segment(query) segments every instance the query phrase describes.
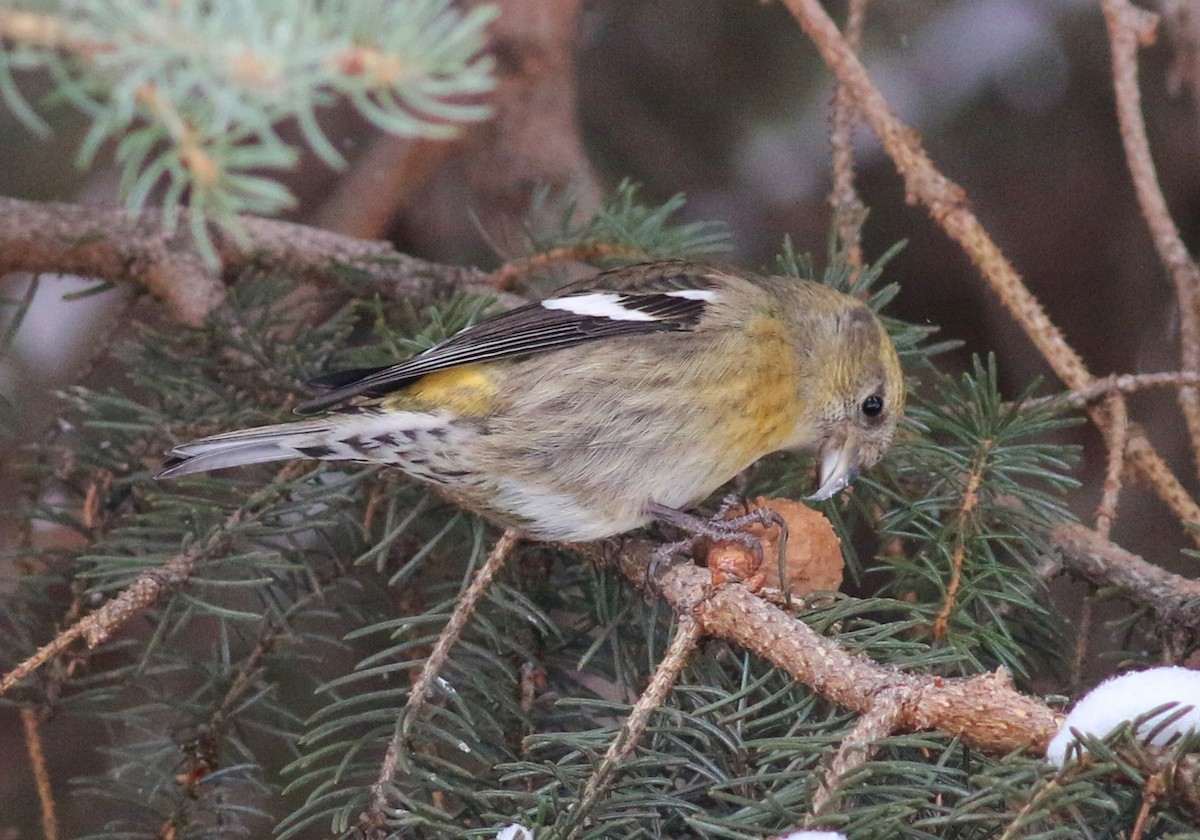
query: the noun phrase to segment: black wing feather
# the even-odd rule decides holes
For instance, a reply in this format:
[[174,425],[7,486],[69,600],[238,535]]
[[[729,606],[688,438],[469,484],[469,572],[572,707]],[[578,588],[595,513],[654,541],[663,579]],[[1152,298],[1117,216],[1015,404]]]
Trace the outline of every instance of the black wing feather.
[[[542,302],[525,305],[480,322],[404,362],[384,367],[335,372],[313,380],[310,385],[334,389],[300,405],[295,411],[304,414],[319,411],[359,396],[376,397],[383,396],[433,372],[456,366],[561,349],[603,338],[692,329],[700,321],[707,302],[656,291],[648,293],[575,287],[557,299],[597,293],[617,295],[616,305],[650,315],[655,320],[627,320],[577,314],[566,310],[546,308]],[[701,277],[693,277],[691,288],[706,289],[712,286]],[[673,276],[671,288],[677,291],[689,288]]]

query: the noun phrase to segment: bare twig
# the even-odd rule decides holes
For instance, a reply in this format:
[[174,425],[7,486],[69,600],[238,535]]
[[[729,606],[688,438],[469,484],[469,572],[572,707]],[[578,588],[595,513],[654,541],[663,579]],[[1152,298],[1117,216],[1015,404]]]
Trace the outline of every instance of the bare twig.
[[940,641],[948,630],[949,620],[955,608],[958,590],[961,584],[962,574],[966,559],[966,543],[965,534],[970,516],[979,503],[979,490],[983,477],[983,471],[988,453],[985,446],[977,453],[966,481],[960,506],[956,517],[955,532],[955,546],[952,554],[951,575],[940,611],[933,625],[932,634],[934,639]]
[[1116,587],[1124,597],[1137,604],[1151,607],[1164,625],[1200,630],[1200,580],[1192,580],[1166,571],[1123,549],[1085,526],[1073,523],[1063,523],[1053,528],[1050,536],[1061,557],[1064,569],[1087,580],[1097,587]]
[[[854,180],[854,149],[851,135],[855,125],[857,113],[853,98],[844,84],[839,81],[834,102],[833,128],[831,134],[833,183],[828,201],[834,212],[834,221],[845,260],[851,266],[855,280],[863,264],[861,234],[867,215],[867,210],[856,190]],[[867,0],[850,0],[845,28],[845,39],[850,48],[858,52],[865,23]]]
[[470,584],[459,598],[452,613],[417,678],[410,693],[384,757],[379,775],[372,788],[373,802],[371,809],[363,818],[363,825],[369,831],[382,826],[388,806],[389,788],[394,780],[411,726],[428,700],[433,683],[446,663],[452,648],[461,636],[478,603],[520,539],[517,531],[508,528],[500,537]]
[[1113,394],[1106,401],[1109,419],[1107,427],[1103,430],[1106,437],[1108,456],[1101,500],[1095,516],[1096,531],[1107,538],[1117,514],[1117,508],[1122,485],[1122,475],[1124,470],[1129,430],[1129,419],[1125,400],[1118,394]]
[[[1116,374],[1094,379],[1087,386],[1067,392],[1065,398],[1071,405],[1082,407],[1092,402],[1106,398],[1113,393],[1130,394],[1156,388],[1177,388],[1188,385],[1200,385],[1200,373],[1176,371],[1138,374]],[[1029,404],[1041,403],[1064,398],[1061,394],[1031,400]]]
[[[1158,16],[1135,7],[1126,0],[1100,0],[1110,40],[1116,107],[1121,137],[1138,200],[1160,258],[1175,286],[1180,318],[1181,367],[1184,372],[1197,373],[1200,369],[1200,268],[1188,253],[1162,193],[1151,153],[1141,106],[1137,64],[1137,49],[1154,44]],[[1200,389],[1184,387],[1179,390],[1178,397],[1192,441],[1193,455],[1200,472]]]
[[569,826],[565,831],[565,837],[575,836],[596,800],[607,786],[617,768],[635,749],[648,725],[653,712],[661,707],[702,635],[701,625],[689,615],[681,614],[677,617],[678,626],[666,653],[653,674],[646,689],[640,696],[594,772],[586,784],[578,803],[572,810]]
[[0,679],[0,695],[6,693],[43,664],[63,652],[79,638],[84,638],[89,648],[94,648],[105,641],[130,619],[139,614],[165,594],[178,588],[188,579],[200,551],[192,550],[175,556],[159,567],[142,573],[135,582],[101,607],[62,632]]
[[899,687],[886,689],[878,695],[872,708],[859,718],[851,732],[842,742],[832,758],[812,801],[812,816],[816,817],[826,810],[833,800],[833,795],[840,781],[847,774],[868,760],[880,740],[895,732],[907,713],[906,706],[917,698],[908,688]]
[[382,133],[373,139],[365,153],[355,160],[352,169],[337,179],[330,194],[322,203],[315,220],[318,227],[346,235],[373,237],[386,235],[393,220],[420,195],[422,190],[451,157],[462,151],[462,140],[404,138]]
[[38,712],[33,707],[23,706],[20,711],[28,754],[41,809],[41,820],[45,840],[57,840],[59,835],[54,794],[46,763],[42,745]]
[[[1136,468],[1141,478],[1152,487],[1179,520],[1186,525],[1200,526],[1200,507],[1154,449],[1143,433],[1129,434],[1127,446],[1127,458],[1129,463]],[[1190,527],[1186,531],[1195,543],[1200,544],[1200,528]]]

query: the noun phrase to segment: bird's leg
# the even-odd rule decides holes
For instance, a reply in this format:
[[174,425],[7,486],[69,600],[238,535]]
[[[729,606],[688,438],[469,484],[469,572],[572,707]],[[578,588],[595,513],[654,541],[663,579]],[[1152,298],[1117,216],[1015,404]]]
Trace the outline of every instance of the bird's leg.
[[763,559],[762,547],[758,538],[742,530],[745,525],[758,520],[753,513],[727,521],[720,512],[712,518],[707,518],[672,508],[652,503],[648,509],[653,518],[692,534],[693,540],[685,541],[690,543],[696,538],[702,537],[715,541],[732,542],[743,545],[755,552],[759,560]]
[[748,507],[743,499],[735,495],[725,497],[713,518],[707,518],[657,504],[650,504],[648,511],[654,518],[692,534],[690,539],[664,545],[655,551],[648,574],[652,580],[660,565],[684,549],[693,545],[696,538],[702,537],[719,542],[732,542],[749,548],[754,554],[760,566],[765,558],[760,539],[744,529],[756,524],[766,527],[777,525],[780,530],[777,557],[781,581],[786,580],[786,547],[789,530],[784,519],[770,507],[762,506],[735,517],[726,518],[730,510]]

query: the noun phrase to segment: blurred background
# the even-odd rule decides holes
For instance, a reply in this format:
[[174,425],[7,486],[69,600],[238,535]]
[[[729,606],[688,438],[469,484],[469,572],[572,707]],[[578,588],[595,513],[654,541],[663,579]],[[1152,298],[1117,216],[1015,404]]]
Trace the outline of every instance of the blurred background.
[[[403,251],[441,261],[493,267],[519,251],[518,231],[535,184],[545,183],[587,210],[626,176],[640,182],[647,204],[686,192],[686,218],[722,220],[733,230],[732,262],[754,268],[770,266],[786,235],[823,265],[829,239],[831,76],[783,6],[734,0],[660,0],[639,3],[508,0],[492,32],[506,106],[496,123],[477,126],[455,143],[384,138],[348,110],[328,109],[320,118],[351,165],[337,172],[308,154],[286,180],[300,200],[290,218],[362,237],[390,239]],[[1174,369],[1179,359],[1173,289],[1157,258],[1134,196],[1114,117],[1109,47],[1098,4],[1089,0],[871,0],[862,52],[864,64],[903,121],[918,131],[935,165],[965,189],[981,220],[1095,375]],[[963,345],[944,364],[963,369],[973,353],[997,353],[1005,394],[1015,396],[1041,376],[1043,393],[1059,388],[1053,375],[956,246],[917,208],[906,205],[902,182],[868,131],[857,133],[858,186],[870,213],[864,233],[868,261],[902,239],[908,243],[884,276],[903,286],[891,314],[936,326]],[[1186,243],[1200,239],[1200,12],[1193,1],[1146,4],[1166,14],[1156,47],[1141,52],[1141,90],[1159,179]],[[1,374],[3,387],[18,398],[18,433],[33,434],[51,418],[53,387],[78,380],[79,359],[97,330],[108,329],[122,290],[63,304],[61,295],[91,282],[47,281]],[[101,167],[82,173],[73,164],[85,124],[65,108],[51,117],[57,131],[42,140],[0,109],[0,194],[38,200],[115,202],[116,174]],[[1113,539],[1168,568],[1183,569],[1181,529],[1148,491],[1127,488]],[[1133,397],[1130,409],[1190,490],[1198,488],[1174,394],[1165,391]],[[1099,498],[1105,453],[1094,430],[1080,426],[1073,441],[1085,445],[1073,507],[1088,522]],[[44,80],[23,78],[32,100]],[[7,295],[19,292],[22,278],[7,278]],[[844,19],[844,4],[828,3],[837,21]]]

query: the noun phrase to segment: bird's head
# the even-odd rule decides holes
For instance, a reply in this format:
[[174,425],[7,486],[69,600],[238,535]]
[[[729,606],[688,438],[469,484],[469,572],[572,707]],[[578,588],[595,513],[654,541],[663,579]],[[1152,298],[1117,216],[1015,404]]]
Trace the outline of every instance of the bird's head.
[[815,501],[829,499],[850,484],[860,472],[878,462],[890,445],[897,423],[903,412],[905,397],[903,375],[895,347],[879,319],[865,306],[856,301],[826,316],[819,345],[829,347],[820,351],[821,361],[813,366],[815,387],[809,398],[819,473],[818,488],[808,499]]

